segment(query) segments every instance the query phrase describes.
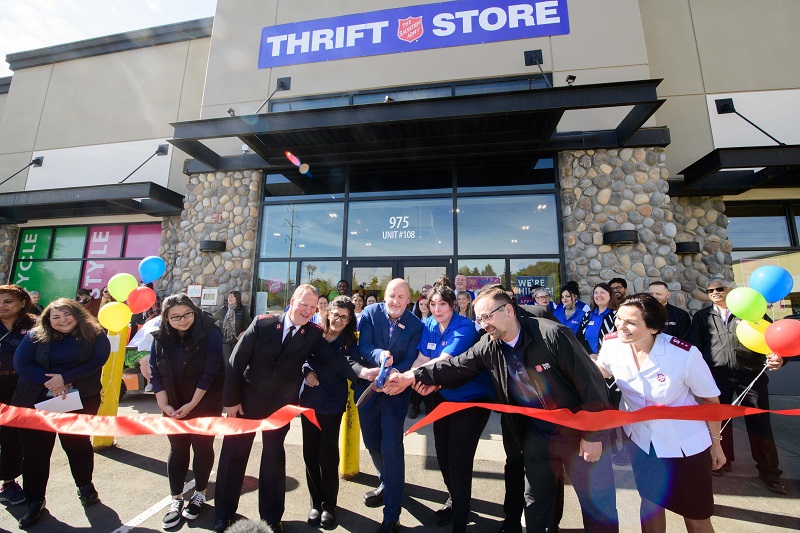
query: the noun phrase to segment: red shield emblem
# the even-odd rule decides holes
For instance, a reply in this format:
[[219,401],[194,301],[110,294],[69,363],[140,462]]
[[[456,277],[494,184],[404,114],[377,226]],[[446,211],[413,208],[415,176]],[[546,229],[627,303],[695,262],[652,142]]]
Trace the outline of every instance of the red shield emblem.
[[541,373],[543,370],[543,369],[542,365],[536,365],[535,368],[537,372]]
[[398,29],[397,34],[398,38],[410,43],[420,38],[423,34],[422,16],[418,17],[409,17],[405,19],[398,19]]
[[268,292],[274,294],[280,293],[283,288],[283,283],[279,280],[272,279],[268,281]]

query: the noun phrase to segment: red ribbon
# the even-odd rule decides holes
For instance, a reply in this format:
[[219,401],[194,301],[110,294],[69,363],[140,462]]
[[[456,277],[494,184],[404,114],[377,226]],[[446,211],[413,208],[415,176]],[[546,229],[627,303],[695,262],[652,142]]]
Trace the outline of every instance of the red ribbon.
[[254,420],[242,418],[206,417],[183,420],[166,417],[140,416],[103,416],[68,413],[54,413],[7,405],[0,403],[0,426],[7,426],[44,431],[91,436],[103,436],[122,437],[144,435],[160,435],[195,434],[213,436],[235,435],[267,430],[272,430],[285,426],[300,413],[319,428],[314,410],[293,405],[284,406],[263,420]]
[[711,421],[719,421],[753,414],[768,413],[791,416],[800,416],[800,409],[776,410],[765,410],[749,407],[720,404],[707,404],[681,407],[653,406],[630,412],[624,411],[608,410],[596,412],[581,411],[574,413],[566,409],[546,410],[501,404],[456,402],[444,402],[438,406],[429,414],[409,428],[406,434],[412,433],[427,425],[456,412],[473,407],[478,407],[504,413],[520,414],[582,431],[597,431],[614,428],[638,422],[661,419]]

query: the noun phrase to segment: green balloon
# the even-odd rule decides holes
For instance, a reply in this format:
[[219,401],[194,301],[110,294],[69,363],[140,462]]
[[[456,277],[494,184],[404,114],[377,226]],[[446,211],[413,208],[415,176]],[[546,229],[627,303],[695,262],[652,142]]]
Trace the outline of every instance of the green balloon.
[[754,289],[747,287],[742,287],[732,290],[727,296],[726,303],[730,311],[736,316],[744,320],[752,322],[757,322],[762,319],[767,309],[767,302],[763,295]]

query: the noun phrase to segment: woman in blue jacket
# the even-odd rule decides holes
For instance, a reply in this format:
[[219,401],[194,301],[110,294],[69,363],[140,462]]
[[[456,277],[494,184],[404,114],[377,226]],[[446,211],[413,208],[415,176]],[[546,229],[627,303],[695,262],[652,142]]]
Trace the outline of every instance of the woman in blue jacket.
[[579,295],[573,292],[571,286],[564,285],[561,289],[561,304],[553,312],[555,316],[560,322],[568,327],[577,335],[584,317],[586,313],[580,304],[579,299]]
[[576,335],[587,350],[593,360],[597,357],[603,342],[604,336],[609,333],[615,331],[614,321],[618,304],[615,294],[609,285],[605,283],[599,283],[594,287],[591,311],[584,316],[579,329]]
[[[442,475],[450,496],[444,506],[435,512],[436,525],[441,526],[453,521],[452,532],[459,533],[465,532],[469,514],[474,457],[480,437],[489,419],[490,411],[480,408],[470,408],[456,413],[437,421],[433,425],[437,458]],[[440,278],[428,293],[429,305],[433,319],[425,322],[419,346],[419,354],[412,369],[435,361],[458,356],[476,343],[479,338],[473,320],[454,312],[458,301],[448,278]],[[442,390],[433,398],[434,405],[447,401],[454,402],[488,402],[494,398],[494,390],[489,373],[485,372],[457,388]]]

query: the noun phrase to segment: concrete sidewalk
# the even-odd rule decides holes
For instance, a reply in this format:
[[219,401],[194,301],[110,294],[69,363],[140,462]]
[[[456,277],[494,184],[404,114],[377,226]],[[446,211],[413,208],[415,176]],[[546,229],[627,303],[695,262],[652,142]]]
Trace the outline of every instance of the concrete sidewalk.
[[[103,533],[137,531],[161,531],[160,521],[167,503],[166,462],[168,445],[165,437],[135,437],[119,439],[115,448],[95,456],[95,483],[103,503],[86,509],[79,505],[65,456],[58,445],[54,453],[47,499],[48,511],[31,531],[54,532],[89,531]],[[732,473],[714,480],[716,512],[713,522],[717,532],[768,532],[800,530],[800,426],[796,417],[773,416],[773,423],[788,495],[780,496],[769,492],[758,479],[741,419],[735,422],[736,461]],[[401,521],[405,530],[446,533],[450,529],[431,526],[434,511],[448,498],[436,462],[431,431],[429,427],[406,438],[406,496]],[[497,414],[493,415],[485,431],[476,456],[470,531],[491,533],[498,529],[503,516],[502,503],[504,493],[502,475],[504,457]],[[337,532],[372,532],[381,521],[381,510],[366,508],[362,503],[361,494],[377,485],[377,481],[367,453],[362,448],[361,461],[362,473],[351,481],[341,481]],[[308,501],[302,457],[300,422],[297,418],[292,423],[287,441],[287,505],[284,521],[286,532],[309,532],[314,530],[305,523]],[[615,467],[618,503],[622,531],[639,531],[638,518],[639,499],[629,467]],[[239,513],[248,518],[258,518],[256,486],[261,445],[257,439],[250,461]],[[158,414],[153,395],[129,395],[122,404],[120,414]],[[568,485],[562,531],[580,531],[583,525],[575,492]],[[211,530],[213,523],[213,483],[209,491],[209,506],[199,518],[171,531]],[[0,529],[17,532],[16,521],[24,511],[23,505],[0,511]],[[800,408],[800,397],[771,397],[773,409]],[[668,513],[668,531],[685,531],[682,519]],[[217,454],[221,443],[217,438]]]

